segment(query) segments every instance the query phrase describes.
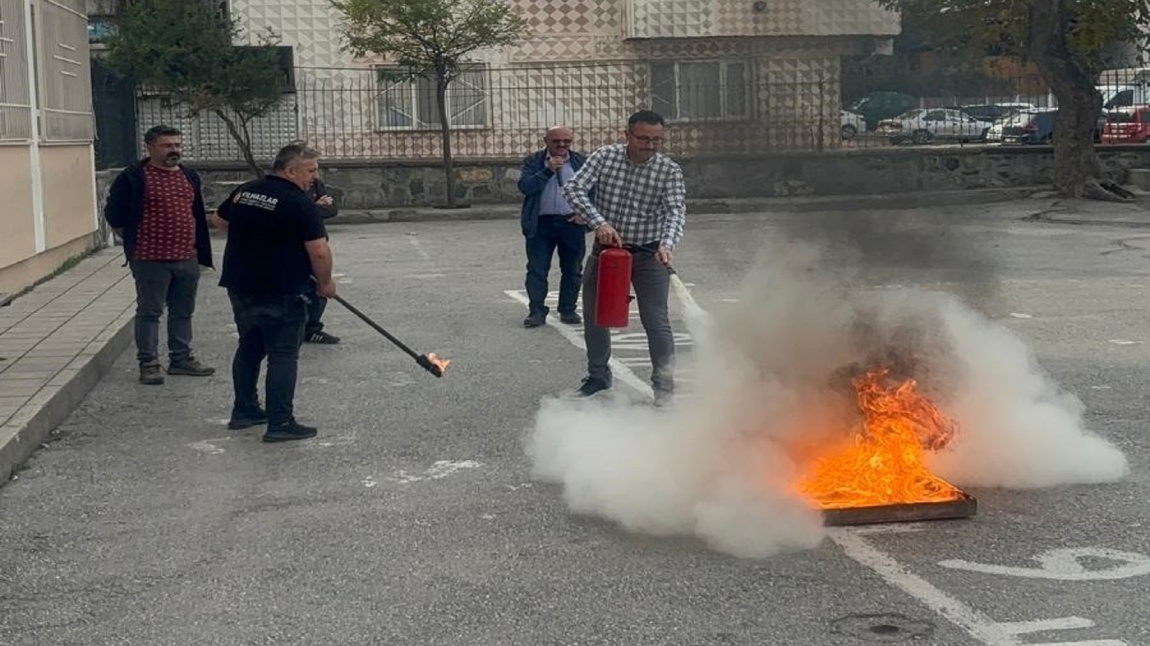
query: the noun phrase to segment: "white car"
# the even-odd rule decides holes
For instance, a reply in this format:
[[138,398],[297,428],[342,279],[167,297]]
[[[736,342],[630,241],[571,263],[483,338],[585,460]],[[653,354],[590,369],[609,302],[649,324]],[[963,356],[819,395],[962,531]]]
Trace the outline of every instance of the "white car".
[[866,131],[866,124],[865,119],[862,115],[846,110],[841,110],[841,131],[842,139],[849,140],[855,137],[858,133]]
[[1022,109],[1007,115],[995,121],[986,132],[985,139],[988,142],[1002,142],[1004,137],[1004,129],[1011,126],[1022,125],[1028,120],[1031,115],[1042,111],[1038,108]]
[[918,109],[909,111],[897,117],[880,121],[877,125],[876,132],[889,137],[892,143],[896,144],[909,141],[915,144],[924,144],[937,140],[955,140],[963,142],[982,140],[990,125],[976,119],[959,110],[938,108],[940,109]]

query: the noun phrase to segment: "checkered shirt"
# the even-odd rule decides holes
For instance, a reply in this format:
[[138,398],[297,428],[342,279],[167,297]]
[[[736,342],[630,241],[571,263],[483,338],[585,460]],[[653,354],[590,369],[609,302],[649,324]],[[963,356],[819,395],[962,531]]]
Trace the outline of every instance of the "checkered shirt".
[[[575,177],[564,185],[564,195],[574,211],[595,228],[608,223],[617,230],[625,244],[641,245],[655,242],[672,250],[682,237],[686,215],[686,191],[681,167],[665,155],[657,154],[642,165],[629,162],[625,144],[614,144],[599,149],[590,155]],[[587,195],[593,188],[596,194],[593,202]]]

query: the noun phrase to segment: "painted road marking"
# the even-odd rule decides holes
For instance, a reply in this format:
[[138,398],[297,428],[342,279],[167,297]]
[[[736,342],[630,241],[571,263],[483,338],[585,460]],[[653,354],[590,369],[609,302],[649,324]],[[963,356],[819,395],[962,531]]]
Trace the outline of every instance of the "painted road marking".
[[1070,617],[1024,622],[996,622],[987,616],[946,593],[921,577],[912,573],[890,556],[868,543],[858,530],[833,528],[829,530],[830,539],[839,546],[847,556],[875,572],[886,582],[916,599],[932,611],[955,624],[987,646],[1130,646],[1126,642],[1119,640],[1105,640],[1050,642],[1023,642],[1018,636],[1032,633],[1095,627],[1092,621],[1078,617]]
[[218,442],[227,442],[233,438],[228,437],[226,438],[218,438],[199,441],[187,444],[188,447],[208,455],[219,455],[225,453],[225,449],[214,444]]
[[408,234],[408,240],[420,256],[425,260],[431,260],[432,257],[423,246],[420,240],[415,236],[418,234]]
[[[627,384],[644,395],[653,397],[653,392],[650,386],[641,379],[616,357],[612,356],[609,363],[614,378]],[[575,328],[557,323],[548,317],[544,323],[557,331],[570,343],[580,349],[585,351],[586,347],[583,340],[581,328]],[[505,290],[505,294],[525,307],[529,306],[530,300],[522,290]]]
[[[1086,581],[1115,580],[1150,575],[1150,558],[1146,555],[1103,548],[1086,547],[1050,550],[1032,558],[1041,564],[1040,568],[1017,567],[978,563],[962,560],[948,560],[938,563],[943,567],[981,573],[1028,578],[1070,581]],[[1095,570],[1086,569],[1080,561],[1084,558],[1101,559],[1116,562],[1113,567]]]
[[398,471],[387,480],[401,484],[408,484],[425,480],[436,480],[445,478],[464,469],[474,469],[479,468],[483,465],[478,462],[469,460],[457,461],[440,460],[433,463],[431,467],[419,474],[410,474],[403,470]]

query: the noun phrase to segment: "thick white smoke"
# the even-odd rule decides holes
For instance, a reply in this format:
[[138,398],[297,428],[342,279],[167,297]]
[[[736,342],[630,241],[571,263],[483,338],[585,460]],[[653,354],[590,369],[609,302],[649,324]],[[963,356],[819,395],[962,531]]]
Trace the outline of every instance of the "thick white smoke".
[[672,411],[653,410],[646,404],[548,399],[542,405],[526,445],[536,478],[560,484],[571,511],[611,519],[630,531],[649,534],[695,536],[720,551],[751,559],[816,546],[824,537],[821,516],[796,495],[793,488],[801,475],[791,457],[796,441],[819,442],[841,437],[855,413],[850,371],[883,363],[920,382],[920,389],[960,424],[960,435],[930,463],[938,473],[958,486],[1038,487],[1119,480],[1128,472],[1126,459],[1118,449],[1083,427],[1082,404],[1072,395],[1062,392],[1037,364],[1028,347],[1014,333],[976,313],[951,296],[910,289],[853,289],[849,277],[823,270],[816,249],[792,243],[770,251],[770,261],[750,274],[737,303],[709,316],[688,306],[683,313],[696,344],[694,372],[698,396],[684,400]]

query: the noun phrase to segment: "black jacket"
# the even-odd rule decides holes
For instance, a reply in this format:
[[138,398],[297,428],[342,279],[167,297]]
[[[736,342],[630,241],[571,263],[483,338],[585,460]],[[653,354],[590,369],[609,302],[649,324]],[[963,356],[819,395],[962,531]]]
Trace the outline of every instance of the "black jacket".
[[[104,217],[111,227],[123,230],[124,251],[128,260],[133,257],[137,239],[138,228],[143,216],[145,195],[145,174],[144,169],[145,159],[124,169],[117,177],[111,186],[104,210]],[[202,182],[197,172],[181,164],[180,168],[191,183],[194,190],[193,214],[195,219],[197,260],[200,265],[213,268],[213,258],[205,208],[202,196]]]

